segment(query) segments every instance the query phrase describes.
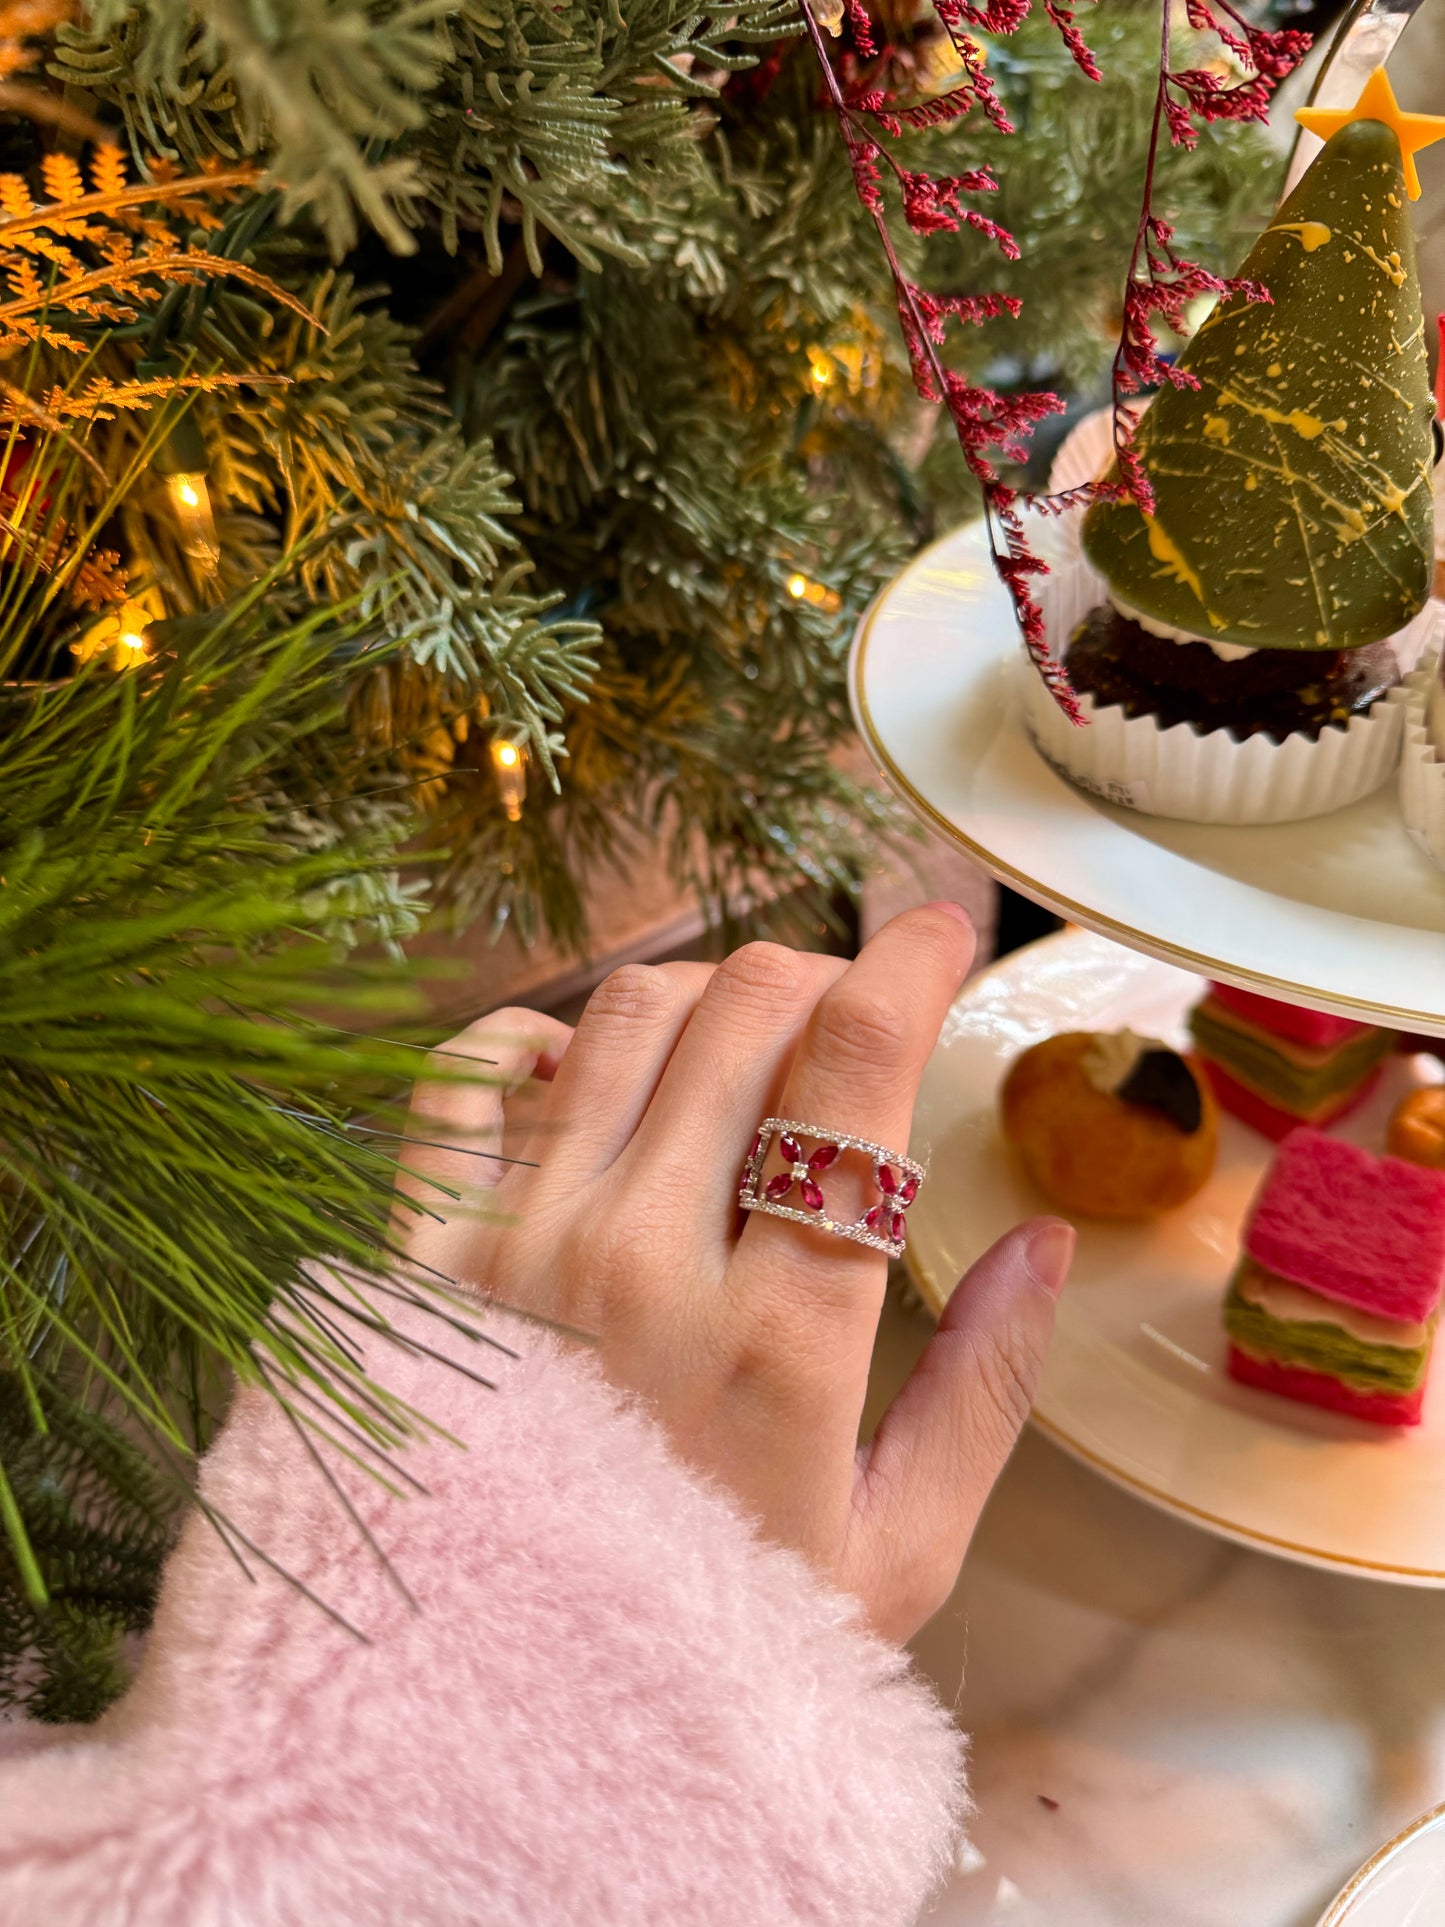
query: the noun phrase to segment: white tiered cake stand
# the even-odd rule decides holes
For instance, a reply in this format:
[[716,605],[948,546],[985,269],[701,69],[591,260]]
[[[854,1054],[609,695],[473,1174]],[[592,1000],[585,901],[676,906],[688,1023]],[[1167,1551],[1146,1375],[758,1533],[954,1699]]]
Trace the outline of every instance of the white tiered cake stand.
[[[858,727],[879,769],[920,818],[1005,882],[1080,928],[1007,957],[965,988],[931,1061],[917,1107],[913,1149],[932,1159],[932,1177],[910,1215],[909,1262],[923,1297],[936,1311],[967,1264],[1013,1221],[1047,1207],[1000,1144],[997,1089],[1014,1054],[1057,1030],[1131,1028],[1183,1043],[1185,1015],[1209,978],[1408,1032],[1445,1036],[1445,878],[1413,844],[1398,816],[1394,784],[1343,811],[1281,827],[1215,828],[1156,819],[1105,803],[1070,786],[1036,753],[1019,716],[1020,651],[1014,617],[977,524],[950,535],[917,558],[868,610],[853,646],[849,689]],[[1215,1177],[1190,1205],[1138,1227],[1085,1224],[1034,1418],[1044,1432],[1107,1477],[1202,1528],[1296,1561],[1405,1584],[1445,1588],[1445,1384],[1436,1382],[1419,1429],[1395,1434],[1238,1387],[1224,1375],[1220,1308],[1249,1200],[1274,1151],[1265,1139],[1226,1118]],[[1345,1131],[1380,1152],[1388,1110],[1408,1084],[1442,1075],[1433,1058],[1398,1056],[1378,1094]],[[1030,532],[1040,552],[1068,545],[1052,522]]]
[[[1266,827],[1214,827],[1150,818],[1078,791],[1041,760],[1024,729],[1016,691],[1022,661],[1011,603],[992,570],[981,523],[949,535],[914,560],[867,611],[854,641],[849,692],[858,727],[878,767],[916,813],[1007,884],[1070,921],[1186,969],[1290,1001],[1407,1030],[1445,1035],[1445,876],[1415,847],[1399,816],[1393,785],[1346,809],[1300,823]],[[1039,519],[1029,532],[1036,553],[1057,559],[1068,541],[1059,523]]]

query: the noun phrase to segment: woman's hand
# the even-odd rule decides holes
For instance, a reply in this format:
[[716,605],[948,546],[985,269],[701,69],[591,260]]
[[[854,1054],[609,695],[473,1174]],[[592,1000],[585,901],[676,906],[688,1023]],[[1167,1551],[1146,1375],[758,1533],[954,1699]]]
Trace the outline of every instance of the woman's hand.
[[[1068,1224],[1039,1218],[1008,1234],[966,1274],[911,1376],[865,1447],[856,1442],[888,1263],[881,1253],[811,1227],[737,1208],[739,1178],[758,1124],[769,1114],[801,1120],[904,1151],[922,1070],[973,955],[973,933],[961,909],[938,903],[896,918],[851,963],[752,943],[716,967],[690,963],[623,967],[597,989],[575,1030],[531,1011],[505,1009],[470,1026],[446,1050],[497,1064],[500,1086],[423,1082],[414,1095],[406,1191],[444,1223],[399,1206],[396,1231],[411,1259],[453,1282],[594,1335],[608,1376],[650,1402],[683,1457],[730,1489],[772,1539],[795,1548],[862,1603],[873,1626],[894,1639],[908,1638],[947,1598],[983,1504],[1026,1418],[1074,1242]],[[827,1175],[830,1208],[850,1218],[871,1198],[845,1157]],[[455,1207],[431,1183],[463,1194]]]

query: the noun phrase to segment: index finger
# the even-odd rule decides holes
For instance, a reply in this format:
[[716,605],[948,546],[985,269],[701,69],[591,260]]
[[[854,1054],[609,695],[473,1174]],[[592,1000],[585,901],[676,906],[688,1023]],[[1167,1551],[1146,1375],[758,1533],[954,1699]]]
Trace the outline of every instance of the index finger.
[[[532,1076],[551,1077],[571,1038],[571,1027],[536,1011],[515,1008],[498,1011],[468,1027],[436,1054],[436,1075],[420,1079],[414,1089],[399,1157],[398,1195],[422,1208],[418,1211],[400,1203],[393,1217],[393,1235],[414,1247],[417,1226],[431,1218],[455,1219],[468,1203],[494,1188],[508,1168],[504,1149],[505,1103],[508,1092]],[[467,1061],[475,1065],[475,1075],[466,1075]]]

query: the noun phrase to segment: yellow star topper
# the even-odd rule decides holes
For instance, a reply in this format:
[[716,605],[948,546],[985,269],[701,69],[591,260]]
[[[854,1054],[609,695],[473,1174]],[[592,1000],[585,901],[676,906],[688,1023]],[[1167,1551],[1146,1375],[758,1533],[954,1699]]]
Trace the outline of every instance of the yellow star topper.
[[1374,69],[1353,107],[1342,109],[1307,107],[1296,110],[1295,119],[1308,131],[1326,141],[1346,125],[1357,120],[1374,120],[1389,126],[1399,138],[1405,182],[1410,200],[1418,200],[1421,190],[1413,155],[1445,137],[1445,116],[1403,112],[1399,106],[1384,67]]

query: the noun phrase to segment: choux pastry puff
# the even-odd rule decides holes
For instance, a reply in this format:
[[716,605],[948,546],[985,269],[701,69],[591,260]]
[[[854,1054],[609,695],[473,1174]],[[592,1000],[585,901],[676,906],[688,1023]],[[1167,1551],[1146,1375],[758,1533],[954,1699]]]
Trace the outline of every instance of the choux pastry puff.
[[1070,1032],[1051,1037],[1026,1050],[1010,1068],[1000,1096],[1003,1131],[1037,1186],[1055,1205],[1074,1215],[1111,1219],[1148,1218],[1183,1203],[1199,1190],[1213,1170],[1217,1147],[1218,1111],[1209,1085],[1185,1056],[1157,1041],[1125,1031],[1113,1033]]

